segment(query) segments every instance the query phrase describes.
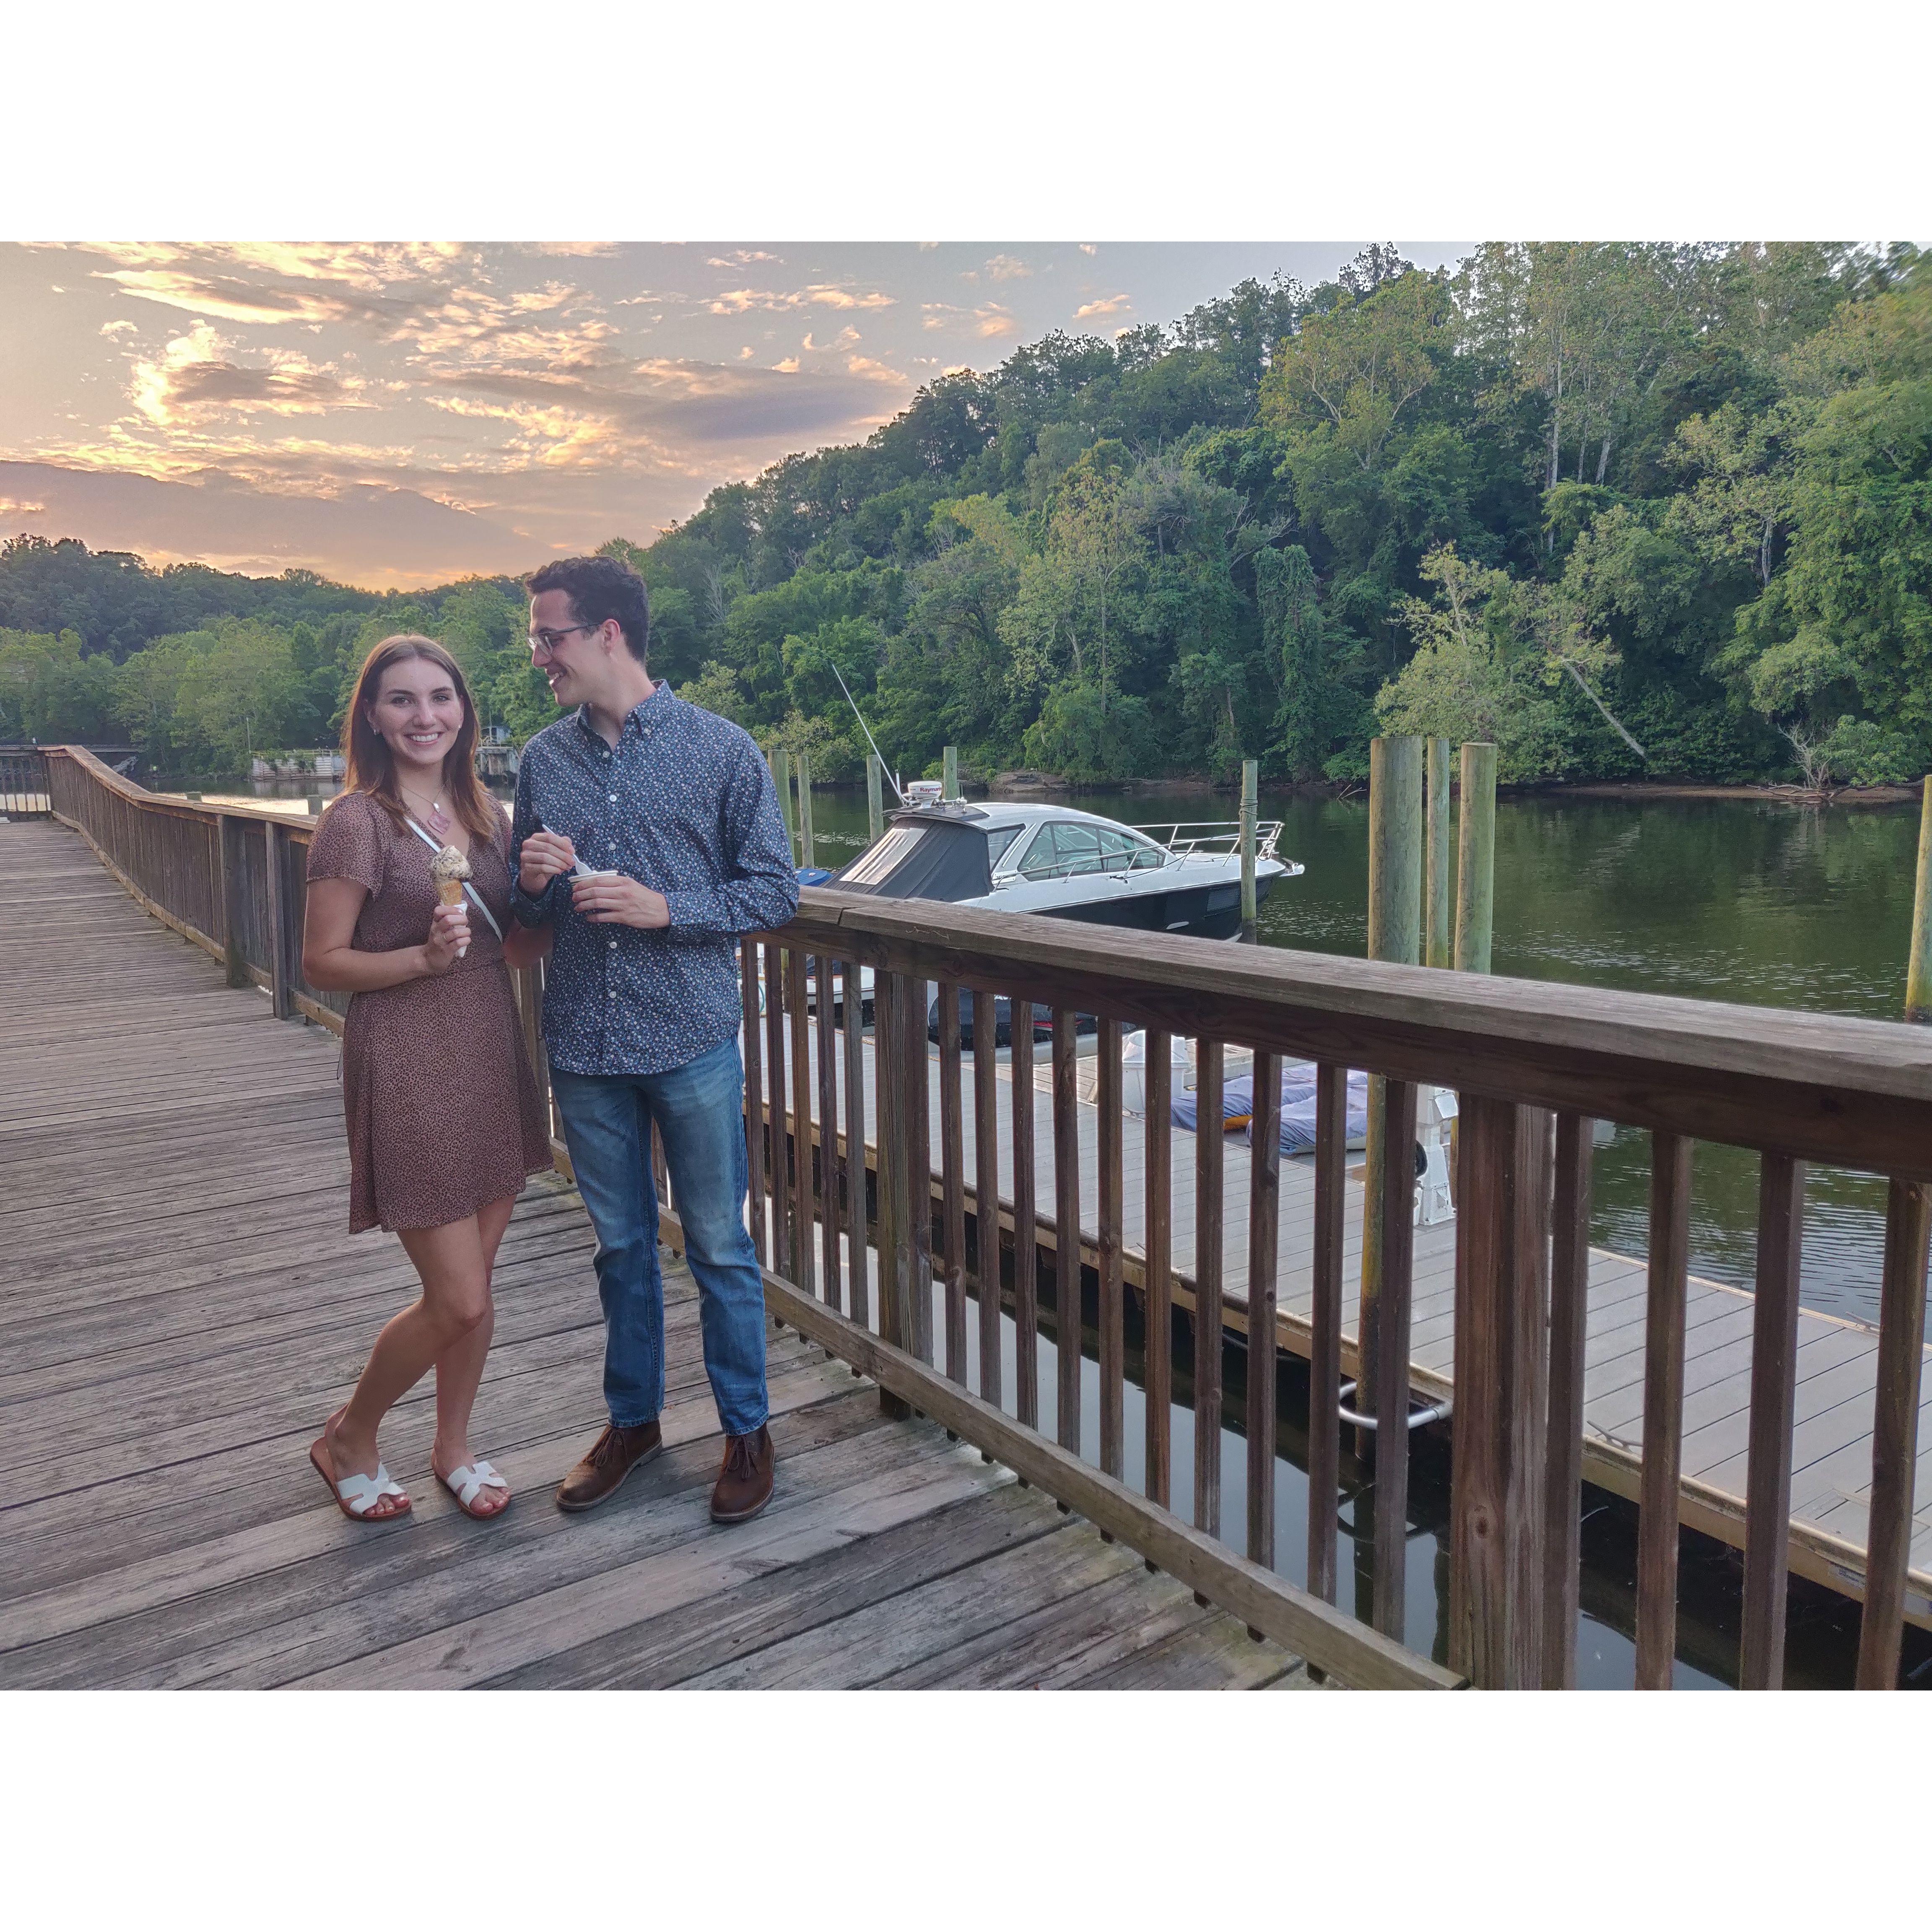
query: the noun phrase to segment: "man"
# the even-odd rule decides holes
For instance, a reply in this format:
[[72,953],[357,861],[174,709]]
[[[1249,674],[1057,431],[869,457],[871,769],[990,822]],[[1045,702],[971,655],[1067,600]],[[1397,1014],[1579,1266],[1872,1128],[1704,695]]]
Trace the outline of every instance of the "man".
[[765,761],[742,728],[680,700],[648,676],[649,601],[638,574],[613,559],[586,556],[549,563],[528,578],[531,655],[559,704],[574,709],[529,741],[520,758],[512,836],[513,908],[524,924],[556,926],[542,1017],[553,1082],[577,1182],[598,1236],[596,1268],[608,1331],[604,1382],[610,1424],[558,1490],[558,1506],[570,1512],[594,1508],[662,1447],[663,1310],[649,1130],[654,1119],[662,1135],[700,1305],[704,1358],[727,1445],[711,1508],[720,1522],[748,1520],[770,1499],[775,1458],[767,1424],[763,1282],[743,1214],[747,1187],[736,935],[786,923],[798,903],[792,854]]

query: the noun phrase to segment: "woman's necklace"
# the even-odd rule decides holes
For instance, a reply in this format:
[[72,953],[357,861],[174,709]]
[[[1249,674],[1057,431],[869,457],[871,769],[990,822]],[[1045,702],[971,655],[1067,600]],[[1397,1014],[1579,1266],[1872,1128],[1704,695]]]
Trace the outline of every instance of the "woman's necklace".
[[[442,808],[440,796],[433,796],[427,809],[422,814],[427,829],[439,838],[446,838],[453,822]],[[414,794],[398,780],[399,788],[403,791],[406,801],[413,805],[418,802]]]

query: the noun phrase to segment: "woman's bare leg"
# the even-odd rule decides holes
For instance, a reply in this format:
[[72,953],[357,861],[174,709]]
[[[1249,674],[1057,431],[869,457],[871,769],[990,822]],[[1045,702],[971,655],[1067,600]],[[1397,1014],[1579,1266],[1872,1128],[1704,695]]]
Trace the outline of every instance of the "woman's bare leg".
[[[431,1455],[433,1468],[444,1476],[472,1460],[467,1435],[471,1412],[494,1333],[494,1300],[483,1320],[458,1340],[436,1360],[437,1430]],[[476,1216],[483,1255],[486,1292],[497,1252],[514,1205],[514,1196],[486,1204]],[[508,1493],[487,1488],[479,1494],[476,1506],[488,1514],[508,1502]]]
[[[399,1238],[417,1269],[424,1290],[419,1299],[387,1323],[379,1336],[354,1394],[332,1433],[333,1458],[338,1480],[353,1472],[373,1474],[378,1464],[377,1432],[384,1415],[443,1354],[490,1320],[489,1272],[477,1215],[460,1221],[431,1228],[399,1231]],[[393,1512],[386,1504],[373,1513],[380,1516]]]

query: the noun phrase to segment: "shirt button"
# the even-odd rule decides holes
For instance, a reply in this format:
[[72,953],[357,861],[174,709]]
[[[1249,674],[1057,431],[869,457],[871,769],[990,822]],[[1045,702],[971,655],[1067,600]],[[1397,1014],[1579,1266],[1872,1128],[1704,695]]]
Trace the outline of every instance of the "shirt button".
[[610,999],[614,1000],[616,997],[616,991],[613,989],[609,992],[608,997]]
[[617,795],[614,794],[608,794],[609,802],[617,802]]
[[608,941],[609,950],[616,950],[618,947],[618,942],[614,938]]

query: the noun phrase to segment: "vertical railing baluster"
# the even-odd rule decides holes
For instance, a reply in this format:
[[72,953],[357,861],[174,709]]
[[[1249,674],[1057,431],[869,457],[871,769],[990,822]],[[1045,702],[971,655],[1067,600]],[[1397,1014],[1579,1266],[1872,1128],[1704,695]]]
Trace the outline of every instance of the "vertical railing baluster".
[[1901,1647],[1904,1598],[1910,1564],[1928,1259],[1928,1232],[1932,1232],[1932,1184],[1893,1178],[1889,1180],[1881,1288],[1880,1323],[1867,1542],[1867,1572],[1855,1683],[1860,1689],[1890,1689],[1898,1683]]
[[934,1362],[932,1249],[932,1208],[927,982],[902,977],[899,990],[902,1058],[900,1068],[904,1111],[902,1124],[907,1163],[907,1232],[903,1239],[909,1263],[908,1286],[913,1352],[928,1365]]
[[784,952],[777,944],[768,941],[764,946],[763,986],[769,1075],[768,1154],[772,1213],[772,1269],[783,1278],[796,1282],[796,1264],[793,1247],[790,1173],[786,1087]]
[[1540,1682],[1544,1628],[1542,1465],[1546,1448],[1544,1362],[1547,1318],[1547,1211],[1552,1183],[1548,1114],[1500,1100],[1462,1094],[1457,1142],[1454,1403],[1456,1421],[1450,1526],[1449,1664],[1480,1688],[1534,1689]]
[[819,1116],[818,1195],[820,1216],[820,1267],[824,1299],[828,1306],[842,1311],[844,1304],[842,1287],[836,1055],[835,1052],[833,961],[830,956],[818,955],[813,961],[815,991],[814,1022]]
[[1646,1364],[1638,1557],[1635,1675],[1638,1689],[1668,1689],[1672,1680],[1676,1633],[1684,1372],[1687,1310],[1689,1202],[1694,1142],[1682,1136],[1660,1132],[1653,1133],[1646,1334]]
[[[884,1341],[909,1352],[914,1351],[914,1336],[909,1288],[911,1266],[907,1155],[904,1128],[904,1099],[901,1070],[904,1047],[902,1010],[910,989],[898,975],[880,969],[874,974],[874,1073],[879,1281],[878,1289],[880,1334]],[[887,1418],[904,1418],[910,1413],[909,1404],[881,1388],[879,1407]]]
[[294,1010],[290,996],[292,976],[289,956],[286,873],[283,859],[286,844],[286,829],[273,821],[263,824],[267,904],[267,945],[271,984],[271,1012],[276,1019],[288,1019]]
[[983,1400],[998,1406],[1002,1400],[1000,1221],[998,1157],[995,996],[976,988],[971,995],[974,1076],[976,1275],[977,1282],[980,1364],[979,1393]]
[[1271,1569],[1274,1561],[1275,1440],[1280,1161],[1282,1059],[1278,1053],[1258,1050],[1254,1053],[1249,1223],[1246,1412],[1247,1554],[1251,1561]]
[[1312,1594],[1332,1604],[1336,1595],[1339,1474],[1342,1268],[1346,1228],[1347,1068],[1323,1063],[1317,1066],[1314,1222],[1312,1256],[1307,1586]]
[[1145,1407],[1145,1493],[1163,1508],[1171,1506],[1172,1370],[1172,1035],[1150,1028],[1146,1033],[1144,1064],[1144,1301]]
[[1744,1580],[1740,1637],[1740,1688],[1772,1690],[1782,1688],[1788,1579],[1790,1514],[1804,1167],[1790,1156],[1768,1152],[1762,1156],[1754,1304],[1744,1550]]
[[864,1066],[862,968],[856,959],[842,962],[845,1101],[844,1163],[848,1237],[849,1307],[852,1318],[862,1328],[870,1324],[868,1249],[868,1178]]
[[1544,1563],[1541,1684],[1546,1689],[1575,1688],[1580,1576],[1580,1495],[1594,1123],[1588,1118],[1564,1112],[1556,1120],[1546,1437]]
[[1036,1428],[1039,1419],[1037,1278],[1038,1275],[1033,1010],[1031,1000],[1010,1001],[1011,1055],[1016,1351],[1016,1413],[1022,1424]]
[[1417,1090],[1414,1083],[1390,1079],[1384,1084],[1385,1178],[1381,1202],[1380,1252],[1382,1276],[1375,1312],[1378,1336],[1375,1478],[1374,1625],[1384,1634],[1400,1638],[1405,1626],[1408,1466],[1408,1412]]
[[944,1244],[942,1259],[946,1336],[946,1369],[949,1378],[964,1387],[967,1382],[967,1334],[964,1256],[963,1078],[959,988],[947,981],[938,987],[942,1224]]
[[760,1267],[772,1266],[765,1206],[765,1143],[761,1043],[758,1006],[758,943],[748,936],[740,944],[741,1007],[744,1032],[745,1121],[747,1147],[747,1204],[749,1229]]
[[787,955],[793,1114],[793,1202],[794,1210],[794,1283],[808,1296],[814,1292],[815,1202],[814,1183],[810,1024],[806,980],[807,954],[794,948]]
[[1118,1019],[1101,1018],[1096,1043],[1098,1329],[1099,1332],[1099,1439],[1100,1467],[1118,1480],[1124,1472],[1124,1098],[1122,1090],[1122,1027]]
[[1058,1440],[1072,1453],[1080,1454],[1082,1334],[1078,1124],[1076,1078],[1076,1016],[1070,1010],[1057,1008],[1053,1014],[1052,1084],[1055,1185],[1055,1323],[1058,1372]]
[[1220,1534],[1224,1127],[1222,1042],[1204,1038],[1198,1042],[1194,1336],[1194,1526],[1211,1536]]

